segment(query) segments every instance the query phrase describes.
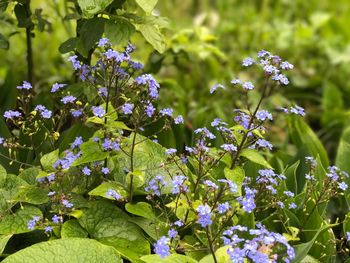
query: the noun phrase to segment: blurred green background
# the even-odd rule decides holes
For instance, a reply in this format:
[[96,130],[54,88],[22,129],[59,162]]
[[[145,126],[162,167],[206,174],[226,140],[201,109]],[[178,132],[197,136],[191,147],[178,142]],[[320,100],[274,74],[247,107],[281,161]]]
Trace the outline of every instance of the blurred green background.
[[[232,109],[241,105],[241,94],[228,84],[231,79],[237,77],[255,80],[260,76],[252,71],[242,71],[241,60],[247,56],[254,56],[260,49],[266,49],[295,65],[295,69],[288,74],[292,84],[275,92],[266,108],[272,109],[276,106],[295,103],[307,109],[307,121],[319,136],[332,160],[334,156],[341,133],[349,123],[350,73],[350,2],[346,0],[333,1],[273,0],[223,0],[219,1],[199,0],[175,0],[159,1],[151,14],[146,14],[133,0],[125,1],[113,1],[109,7],[93,17],[118,16],[129,19],[128,13],[136,16],[156,19],[157,30],[160,29],[162,39],[166,44],[160,53],[154,50],[149,40],[137,30],[135,34],[130,34],[132,42],[137,47],[136,58],[146,64],[146,71],[151,72],[162,84],[160,105],[173,106],[177,114],[183,114],[186,120],[185,130],[176,130],[170,134],[164,134],[160,140],[167,146],[177,145],[178,148],[185,142],[191,142],[191,129],[207,125],[217,116],[226,121],[232,121]],[[85,21],[75,1],[62,0],[50,1],[32,0],[30,4],[31,15],[34,26],[31,30],[32,44],[35,91],[46,104],[51,102],[50,87],[54,82],[73,83],[72,69],[66,61],[68,54],[62,54],[62,43],[68,39],[79,35],[79,23]],[[19,27],[18,15],[14,11],[16,4],[29,1],[8,1],[0,0],[0,48],[0,112],[16,107],[17,85],[27,79],[26,38],[25,26]],[[208,89],[214,84],[219,82],[230,87],[223,93],[211,95]],[[285,130],[276,128],[272,141],[279,141],[284,138]],[[8,131],[4,123],[0,123],[0,132],[5,135]]]

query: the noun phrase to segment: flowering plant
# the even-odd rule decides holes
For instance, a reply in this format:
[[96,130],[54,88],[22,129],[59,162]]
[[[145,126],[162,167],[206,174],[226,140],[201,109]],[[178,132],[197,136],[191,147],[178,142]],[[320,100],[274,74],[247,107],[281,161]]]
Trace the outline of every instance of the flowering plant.
[[[330,224],[325,218],[326,204],[347,190],[347,173],[334,166],[328,166],[327,159],[318,148],[318,141],[303,121],[304,109],[295,104],[267,110],[262,108],[275,89],[288,85],[289,81],[285,74],[293,65],[266,51],[260,51],[255,59],[246,57],[241,64],[245,67],[255,67],[262,71],[264,85],[233,78],[231,88],[242,89],[245,103],[242,108],[234,109],[231,124],[217,119],[212,120],[210,127],[195,128],[193,143],[180,149],[166,148],[157,143],[157,135],[184,123],[183,115],[175,115],[172,108],[158,109],[157,101],[161,86],[151,74],[140,73],[144,65],[130,58],[135,48],[129,43],[123,51],[114,50],[108,38],[101,38],[97,44],[99,53],[93,66],[83,64],[75,55],[68,57],[80,81],[79,85],[52,84],[51,92],[56,98],[58,107],[51,109],[46,105],[32,105],[33,88],[28,81],[17,87],[21,92],[17,109],[5,111],[4,116],[13,136],[0,139],[1,144],[8,152],[7,158],[16,162],[16,150],[24,148],[39,161],[37,165],[20,162],[21,168],[18,176],[8,174],[2,167],[0,175],[0,184],[2,196],[0,230],[5,245],[11,237],[20,239],[20,234],[36,232],[41,243],[19,251],[7,257],[3,262],[13,262],[31,253],[43,256],[41,251],[50,251],[62,256],[62,246],[69,246],[78,253],[83,253],[76,240],[94,248],[92,250],[107,262],[126,260],[132,262],[160,262],[166,258],[172,262],[299,262],[308,256],[327,262],[333,255],[325,251],[335,251],[336,245],[345,247],[347,238],[335,239],[332,228],[341,223]],[[300,160],[288,164],[274,152],[274,147],[267,139],[270,124],[277,113],[286,114],[289,126],[299,128],[291,134],[295,141],[300,141],[300,130],[311,138]],[[43,154],[33,141],[38,138],[49,143],[53,151]],[[63,120],[70,120],[80,128],[64,133]],[[219,83],[210,89],[210,93],[225,92],[226,86]],[[258,100],[251,104],[252,94],[260,94]],[[57,146],[59,141],[68,141],[64,149]],[[219,148],[213,147],[214,140],[222,142]],[[321,242],[327,239],[332,241],[326,244]],[[79,135],[79,130],[88,131]]]

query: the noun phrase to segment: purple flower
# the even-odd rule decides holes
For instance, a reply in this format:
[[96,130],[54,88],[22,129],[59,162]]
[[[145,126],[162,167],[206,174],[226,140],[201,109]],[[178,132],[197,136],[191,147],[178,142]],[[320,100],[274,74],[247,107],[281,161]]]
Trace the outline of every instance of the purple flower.
[[45,229],[44,229],[46,233],[48,233],[52,232],[53,228],[50,226],[46,226]]
[[102,173],[106,175],[110,173],[110,172],[109,168],[105,167],[104,166],[101,170]]
[[68,61],[70,61],[71,62],[74,69],[76,70],[81,68],[81,64],[80,61],[77,60],[77,55],[72,55],[74,56],[70,56],[68,59]]
[[173,109],[169,108],[165,108],[165,109],[160,110],[160,112],[159,112],[161,116],[167,116],[172,117]]
[[173,148],[170,148],[166,150],[165,153],[167,155],[171,155],[176,153],[177,151],[177,150]]
[[83,174],[88,176],[91,175],[91,169],[89,169],[86,165],[82,170],[82,172]]
[[237,79],[232,79],[231,82],[231,84],[236,85],[238,84],[242,84],[241,80]]
[[29,220],[27,224],[27,228],[30,230],[33,230],[35,228],[36,224],[40,219],[40,217],[38,216],[33,216],[31,220]]
[[101,38],[98,43],[98,47],[103,47],[107,45],[110,45],[110,42],[108,38]]
[[135,82],[140,85],[144,85],[148,84],[149,90],[149,96],[153,99],[157,99],[158,97],[158,90],[160,86],[159,86],[158,82],[154,79],[152,75],[149,74],[145,74],[140,76],[135,79]]
[[168,232],[168,236],[171,238],[176,238],[176,237],[178,233],[174,228],[171,228]]
[[170,239],[165,236],[162,236],[154,245],[154,252],[160,256],[162,258],[166,257],[170,255],[170,249],[169,245]]
[[204,184],[215,190],[217,190],[219,188],[215,183],[210,180],[206,180],[205,179]]
[[52,85],[51,92],[51,93],[55,93],[56,92],[60,89],[66,86],[66,84],[63,84],[55,83]]
[[269,148],[267,149],[272,150],[273,146],[269,141],[262,139],[258,139],[256,143],[256,145],[262,148]]
[[340,182],[342,183],[338,183],[339,190],[340,189],[344,191],[348,188],[348,185],[344,182]]
[[5,118],[10,119],[20,117],[22,115],[19,111],[7,110],[9,111],[5,111],[4,116]]
[[73,206],[73,204],[67,200],[65,199],[64,199],[60,202],[67,208],[72,208]]
[[139,70],[143,69],[144,65],[142,63],[133,61],[129,61],[129,65],[135,70]]
[[73,142],[70,147],[72,149],[77,148],[81,147],[80,146],[83,142],[83,140],[81,136],[78,137],[77,136]]
[[243,88],[247,90],[251,90],[254,89],[254,86],[252,82],[244,82],[242,85]]
[[132,109],[133,111],[134,105],[131,103],[125,103],[121,108],[124,114],[132,114]]
[[17,86],[17,89],[22,90],[22,89],[29,90],[33,87],[32,86],[29,82],[25,81],[23,81],[23,84],[19,86]]
[[187,191],[187,186],[184,185],[184,181],[188,178],[182,175],[177,175],[179,176],[175,176],[172,182],[173,187],[172,189],[172,193],[175,194],[179,194],[181,190],[182,191]]
[[284,193],[286,196],[291,198],[294,197],[294,193],[290,191],[284,191]]
[[204,205],[199,205],[197,209],[196,210],[198,213],[198,222],[203,228],[208,226],[212,224],[211,215],[211,208],[206,204]]
[[217,210],[219,214],[223,214],[227,212],[230,208],[230,206],[228,202],[224,202],[226,203],[222,203],[218,205]]
[[54,191],[50,191],[48,194],[48,196],[54,196],[56,192]]
[[66,104],[74,102],[76,99],[76,97],[69,95],[64,97],[61,99],[61,102],[63,102],[63,104]]
[[152,195],[160,196],[161,194],[161,188],[164,186],[166,186],[166,183],[163,176],[159,175],[156,176],[150,180],[148,184],[144,189],[146,192]]
[[221,84],[216,84],[210,88],[210,93],[212,94],[213,93],[219,88],[225,89],[225,87]]
[[98,93],[104,96],[105,97],[107,97],[108,93],[107,88],[106,87],[102,87],[98,89]]
[[282,66],[280,67],[284,70],[290,70],[294,68],[294,65],[293,65],[286,61],[283,61],[280,66]]
[[3,145],[5,140],[3,137],[0,137],[0,145]]
[[117,63],[121,63],[121,62],[129,60],[129,56],[123,53],[119,53],[118,51],[115,51],[111,49],[109,49],[103,54],[105,55],[107,59],[114,59]]
[[60,216],[54,215],[52,218],[52,222],[56,224],[63,222],[62,218]]
[[242,205],[244,211],[248,213],[250,213],[256,208],[255,199],[254,201],[255,195],[255,191],[250,189],[249,187],[245,187],[245,195],[246,196],[237,198],[238,202]]
[[52,112],[52,111],[46,109],[46,107],[42,105],[37,105],[34,110],[37,111],[39,111],[42,117],[47,119],[50,118],[51,118]]
[[71,112],[72,116],[76,118],[81,116],[83,112],[82,109],[72,109]]
[[252,57],[248,57],[244,59],[242,63],[243,66],[247,67],[253,65],[255,63],[254,59],[250,58]]
[[102,118],[105,114],[106,113],[105,109],[104,109],[100,106],[94,106],[92,107],[92,111],[94,115],[94,116]]
[[150,103],[146,106],[145,111],[148,117],[152,117],[153,113],[154,115],[155,110],[154,106]]
[[223,144],[222,143],[221,148],[228,152],[233,152],[237,151],[237,147],[235,145],[231,144]]
[[296,204],[292,202],[292,203],[289,204],[289,209],[293,209],[297,208],[297,205]]
[[180,220],[175,221],[173,224],[176,226],[181,227],[185,224]]
[[182,123],[183,125],[184,121],[183,117],[184,116],[180,115],[178,116],[174,119],[174,123],[177,124],[178,124]]
[[272,119],[272,114],[265,110],[261,110],[256,113],[256,118],[261,121],[265,121],[267,119],[272,120],[273,118]]
[[261,58],[266,56],[270,56],[270,52],[263,50],[262,50],[258,52],[258,57]]
[[116,200],[121,200],[122,198],[123,197],[114,190],[110,189],[106,192],[106,196],[109,197],[110,197]]
[[290,107],[289,111],[291,112],[289,113],[292,113],[296,115],[305,116],[305,112],[303,108],[297,105],[293,106],[295,107]]

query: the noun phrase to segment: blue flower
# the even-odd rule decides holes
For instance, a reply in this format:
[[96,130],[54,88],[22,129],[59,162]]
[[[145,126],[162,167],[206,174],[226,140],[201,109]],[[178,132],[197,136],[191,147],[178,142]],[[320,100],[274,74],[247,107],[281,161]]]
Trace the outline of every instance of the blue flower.
[[135,79],[135,82],[140,85],[144,85],[148,84],[149,90],[149,96],[153,99],[157,99],[158,97],[158,90],[160,86],[159,86],[158,82],[154,79],[152,75],[149,74],[145,74],[140,76]]
[[284,194],[288,197],[294,197],[294,193],[290,191],[284,191]]
[[244,82],[242,85],[243,88],[247,90],[251,90],[254,89],[254,86],[252,82]]
[[172,189],[172,193],[175,194],[179,194],[181,190],[182,191],[187,191],[187,186],[184,185],[184,181],[188,179],[188,178],[182,175],[178,175],[177,177],[176,175],[172,181],[173,188]]
[[60,202],[67,208],[72,208],[73,206],[73,204],[67,200],[65,199],[64,199]]
[[34,110],[37,111],[39,111],[42,117],[47,119],[50,118],[51,118],[52,112],[52,111],[46,109],[46,107],[42,105],[37,105]]
[[110,173],[110,172],[109,168],[105,167],[104,166],[101,170],[102,173],[106,175]]
[[225,89],[225,87],[221,84],[216,84],[210,88],[210,93],[212,94],[213,93],[219,88]]
[[81,68],[81,64],[80,61],[77,60],[77,55],[72,55],[74,56],[70,56],[68,59],[68,61],[70,61],[71,62],[74,69],[76,70]]
[[167,155],[171,155],[176,153],[177,151],[177,150],[173,148],[170,148],[166,150],[165,153]]
[[31,220],[29,220],[27,224],[27,228],[30,230],[33,230],[35,228],[36,224],[40,219],[40,217],[38,216],[33,216]]
[[297,208],[297,205],[296,204],[292,202],[292,203],[289,204],[289,209],[293,209]]
[[98,47],[103,47],[107,45],[110,45],[110,42],[108,38],[101,38],[98,43]]
[[154,115],[155,110],[154,106],[150,103],[146,106],[145,111],[148,117],[152,117],[153,113]]
[[222,148],[226,151],[229,152],[233,152],[237,151],[237,147],[235,145],[231,144],[222,144],[221,147]]
[[238,202],[242,205],[244,211],[248,213],[250,213],[256,208],[255,199],[254,201],[255,195],[255,191],[250,189],[249,187],[245,187],[245,195],[246,196],[237,198]]
[[226,203],[222,203],[218,205],[217,210],[219,214],[223,214],[227,212],[230,208],[230,206],[228,202],[224,202]]
[[83,174],[88,176],[91,175],[91,169],[89,169],[86,165],[82,170],[82,172]]
[[242,63],[243,66],[247,67],[253,65],[255,63],[254,59],[250,58],[252,57],[248,57],[244,59]]
[[167,108],[160,110],[160,112],[159,112],[161,116],[167,116],[172,117],[173,111],[174,110],[170,108]]
[[76,137],[73,143],[72,143],[70,147],[72,149],[77,148],[81,147],[80,146],[83,142],[83,140],[81,136],[77,137]]
[[72,116],[76,118],[81,116],[83,112],[81,109],[72,109],[71,112]]
[[66,86],[66,84],[63,84],[55,83],[52,85],[51,92],[52,93],[54,93]]
[[161,194],[161,188],[164,186],[166,186],[166,183],[163,176],[159,175],[157,175],[149,181],[148,185],[144,188],[145,191],[152,195],[160,196]]
[[10,119],[14,118],[21,117],[22,114],[20,112],[11,110],[7,110],[9,111],[5,111],[4,116],[5,118]]
[[106,113],[105,109],[104,109],[100,106],[94,106],[92,107],[92,111],[94,115],[94,116],[102,118],[105,114]]
[[256,145],[262,148],[269,148],[267,149],[272,150],[273,146],[269,141],[263,139],[259,139],[256,141]]
[[197,209],[196,210],[198,213],[198,224],[200,224],[203,228],[211,225],[212,224],[211,215],[211,208],[206,204],[204,205],[199,205]]
[[45,228],[45,232],[48,233],[52,232],[53,228],[50,226],[46,226]]
[[114,198],[116,200],[121,200],[122,198],[122,196],[114,190],[110,189],[106,192],[106,196],[109,197]]
[[342,183],[338,183],[339,190],[340,189],[344,191],[348,188],[348,185],[344,182],[340,182]]
[[74,102],[76,99],[77,98],[71,95],[70,95],[63,97],[61,100],[62,103],[63,101],[63,104],[66,104]]
[[259,110],[256,114],[256,118],[261,121],[265,121],[267,119],[272,120],[273,118],[272,119],[272,114],[265,110]]
[[160,256],[162,258],[166,257],[170,255],[170,249],[169,245],[170,239],[165,236],[162,236],[154,245],[154,252]]
[[168,236],[171,238],[176,238],[176,237],[178,234],[178,232],[173,228],[171,228],[168,232]]
[[62,222],[62,218],[60,216],[54,215],[51,220],[52,220],[53,223],[57,224]]
[[282,66],[280,67],[284,70],[290,70],[294,68],[294,65],[293,65],[286,61],[283,61],[280,66]]
[[29,82],[25,81],[23,81],[23,84],[19,86],[17,86],[17,89],[22,90],[22,89],[29,90],[33,87],[32,86]]
[[177,124],[178,124],[182,123],[183,125],[184,121],[183,117],[184,116],[180,115],[178,116],[174,119],[174,123]]
[[124,114],[132,114],[132,109],[133,111],[134,105],[131,103],[125,103],[121,108]]

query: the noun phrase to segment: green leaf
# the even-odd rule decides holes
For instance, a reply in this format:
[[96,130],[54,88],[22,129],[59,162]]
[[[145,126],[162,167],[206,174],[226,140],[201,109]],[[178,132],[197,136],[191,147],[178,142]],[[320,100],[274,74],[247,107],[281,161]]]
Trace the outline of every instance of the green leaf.
[[90,206],[83,210],[83,215],[78,220],[82,227],[84,227],[88,232],[90,236],[105,244],[112,246],[124,257],[132,261],[137,261],[141,255],[150,254],[150,244],[143,236],[141,229],[136,225],[130,222],[129,217],[114,205],[108,202],[104,202],[90,202]]
[[1,165],[0,166],[0,188],[1,188],[5,185],[7,174],[7,172],[5,168]]
[[255,163],[266,167],[268,168],[272,168],[272,167],[259,152],[253,149],[243,149],[241,153],[240,152],[240,156],[242,156]]
[[319,228],[319,229],[315,234],[312,239],[308,242],[304,243],[294,246],[295,252],[295,259],[292,261],[296,263],[300,262],[306,257],[310,250],[313,246],[319,235],[323,232],[335,226],[337,226],[337,224],[334,224],[330,225],[324,225],[324,226]]
[[291,192],[297,193],[298,191],[297,184],[297,180],[296,175],[297,169],[299,165],[300,161],[298,161],[296,162],[290,166],[286,168],[283,174],[286,176],[286,183],[288,190],[293,191]]
[[150,43],[159,53],[163,53],[166,49],[166,44],[164,36],[161,33],[158,27],[154,25],[150,24],[141,24],[137,26],[137,30],[141,33],[148,43]]
[[106,194],[108,190],[113,190],[115,191],[123,197],[127,197],[128,196],[127,192],[121,184],[117,182],[104,182],[89,192],[89,195],[94,196],[99,196],[113,200],[115,198],[107,196]]
[[[350,152],[350,127],[347,127],[343,132],[343,133],[340,139],[339,146],[338,146],[336,158],[335,165],[345,172],[350,173],[350,164],[349,160]],[[346,177],[345,181],[349,186],[350,180],[350,179]],[[346,193],[349,193],[349,189],[347,189]],[[347,198],[346,201],[350,204]]]
[[3,235],[16,234],[29,232],[32,231],[28,229],[27,225],[29,220],[30,220],[35,216],[40,216],[41,218],[42,214],[41,211],[37,208],[36,207],[27,205],[28,206],[24,206],[18,210],[13,214],[9,214],[4,216],[0,222],[0,234]]
[[236,184],[237,186],[238,191],[238,195],[241,196],[242,194],[242,185],[244,180],[245,174],[244,169],[241,167],[237,166],[233,169],[230,169],[227,167],[224,168],[224,172],[226,179],[230,180]]
[[83,13],[86,17],[91,17],[96,14],[104,10],[107,6],[113,2],[113,0],[78,0],[78,3]]
[[[43,174],[43,172],[40,168],[36,167],[31,167],[24,170],[19,174],[19,178],[20,178],[27,182],[28,184],[35,185],[37,184],[37,179],[39,176],[39,175]],[[44,173],[47,175],[45,172]]]
[[83,49],[83,50],[79,49],[80,46],[78,44],[78,50],[87,52],[88,51],[95,46],[95,45],[99,40],[102,36],[104,29],[104,27],[105,19],[101,18],[93,18],[88,20],[83,24],[83,25],[80,31],[80,43]]
[[300,149],[298,150],[306,149],[308,155],[315,157],[319,155],[322,163],[323,167],[329,167],[329,162],[327,153],[325,149],[315,133],[311,129],[302,118],[295,116],[290,116],[288,119],[288,129],[291,136],[293,143]]
[[106,20],[104,31],[106,36],[112,43],[117,44],[124,43],[128,41],[133,33],[135,32],[135,28],[133,24],[131,24],[128,20],[121,18],[114,18],[116,19],[111,19],[107,21]]
[[104,159],[108,157],[108,153],[103,151],[99,144],[97,142],[89,141],[88,142],[84,142],[80,147],[82,153],[81,157],[76,160],[72,165],[72,166],[76,166],[87,163],[104,160]]
[[0,33],[0,48],[3,49],[7,49],[5,50],[9,49],[9,42],[5,37],[4,35]]
[[171,254],[171,255],[164,258],[160,258],[160,256],[156,254],[152,254],[152,255],[143,256],[142,255],[141,260],[147,263],[199,263],[196,260],[188,256],[177,254]]
[[17,193],[13,198],[14,201],[20,202],[24,202],[32,204],[37,204],[35,205],[47,203],[49,200],[48,193],[49,191],[42,188],[30,185],[26,186],[22,186]]
[[168,229],[167,225],[163,222],[158,220],[142,218],[143,217],[130,217],[129,221],[134,223],[140,227],[143,231],[153,239],[156,240],[160,238],[162,236],[167,235]]
[[136,215],[149,219],[155,219],[156,217],[153,210],[151,205],[147,203],[143,202],[139,202],[135,204],[127,203],[125,207],[126,211],[132,214]]
[[319,263],[320,261],[316,259],[309,255],[308,255],[299,263]]
[[136,0],[137,4],[147,13],[151,13],[156,5],[158,1],[159,0]]
[[59,52],[62,54],[70,52],[75,50],[76,47],[79,40],[79,38],[73,37],[75,38],[70,38],[64,42],[59,46]]
[[0,235],[0,255],[2,254],[7,244],[7,243],[9,240],[13,235],[11,234],[9,235]]
[[54,170],[52,166],[59,158],[59,151],[57,148],[56,150],[42,156],[40,160],[41,164],[44,169],[48,171],[52,171]]
[[16,16],[18,22],[17,26],[20,28],[30,28],[33,24],[30,18],[31,17],[27,17],[26,10],[25,6],[23,4],[19,3],[15,5],[14,12]]
[[[230,263],[232,262],[228,254],[227,255],[227,250],[229,247],[230,246],[225,246],[220,248],[215,251],[215,255],[217,260],[217,263]],[[199,263],[214,263],[214,260],[212,255],[210,254],[200,260]]]
[[104,245],[95,240],[82,238],[68,238],[64,239],[60,239],[46,242],[42,242],[21,250],[16,253],[9,256],[2,262],[7,263],[39,263],[56,262],[58,261],[63,262],[86,263],[94,263],[98,262],[105,263],[121,263],[123,262],[116,250],[109,246]]
[[72,219],[67,221],[63,224],[61,231],[61,237],[64,238],[74,238],[72,237],[86,238],[88,237],[88,233],[85,230],[79,223],[76,219]]

